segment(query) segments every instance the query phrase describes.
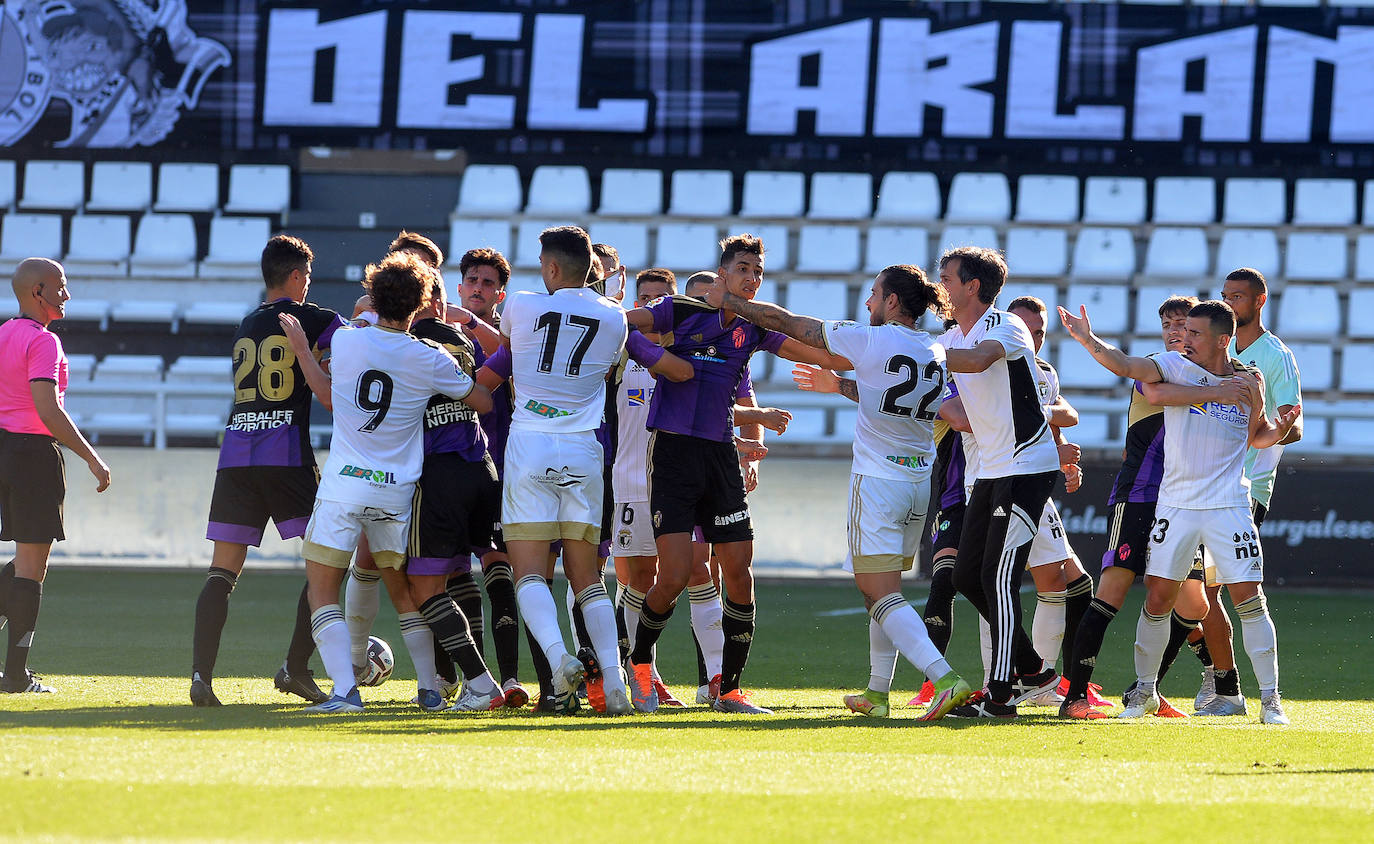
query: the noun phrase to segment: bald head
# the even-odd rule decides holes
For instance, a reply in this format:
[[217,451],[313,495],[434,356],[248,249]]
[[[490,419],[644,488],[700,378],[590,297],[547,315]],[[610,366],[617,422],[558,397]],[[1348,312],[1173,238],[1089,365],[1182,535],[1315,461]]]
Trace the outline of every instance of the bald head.
[[58,262],[44,258],[27,258],[19,264],[12,277],[12,288],[23,315],[35,320],[46,326],[52,321],[63,317],[65,313],[65,303],[70,299],[63,268]]
[[45,258],[29,258],[22,261],[15,270],[12,277],[12,285],[14,293],[22,305],[36,286],[51,280],[55,281],[63,277],[63,269],[58,262]]

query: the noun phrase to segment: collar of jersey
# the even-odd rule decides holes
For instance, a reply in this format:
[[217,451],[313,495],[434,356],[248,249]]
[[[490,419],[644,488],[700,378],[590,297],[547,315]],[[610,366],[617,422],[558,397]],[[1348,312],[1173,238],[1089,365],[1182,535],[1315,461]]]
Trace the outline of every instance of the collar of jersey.
[[377,329],[392,333],[401,334],[408,333],[402,330],[380,325],[381,324],[372,324],[368,327],[378,328]]
[[914,326],[909,326],[894,320],[890,320],[883,324],[894,326],[915,332],[922,330]]

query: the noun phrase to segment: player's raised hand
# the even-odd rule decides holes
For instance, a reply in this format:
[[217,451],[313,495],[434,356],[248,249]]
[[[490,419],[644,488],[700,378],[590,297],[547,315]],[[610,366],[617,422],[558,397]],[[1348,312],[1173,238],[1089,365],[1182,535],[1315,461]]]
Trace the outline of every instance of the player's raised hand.
[[111,480],[111,473],[109,467],[98,455],[92,454],[91,460],[88,461],[88,467],[97,481],[97,486],[96,490],[98,493],[103,492],[110,486]]
[[796,363],[792,371],[792,376],[794,381],[801,390],[822,393],[839,393],[839,376],[833,371],[809,364]]
[[310,343],[300,323],[294,315],[284,312],[279,314],[279,321],[288,340],[298,358],[311,355]]
[[760,416],[760,424],[780,435],[784,433],[792,418],[792,414],[785,409],[768,407],[757,409]]
[[1276,426],[1280,432],[1280,439],[1286,437],[1301,415],[1302,407],[1300,404],[1292,406],[1288,412],[1279,414],[1275,421]]
[[1217,387],[1220,403],[1237,406],[1244,405],[1248,406],[1252,404],[1254,395],[1253,390],[1255,384],[1254,379],[1243,372],[1238,372],[1236,376],[1223,380]]
[[768,449],[762,441],[734,436],[734,444],[743,462],[748,461],[756,461],[763,458],[768,453]]
[[1080,314],[1076,316],[1072,314],[1063,307],[1059,305],[1058,310],[1061,322],[1072,337],[1081,343],[1086,341],[1092,334],[1092,329],[1085,305],[1080,305]]

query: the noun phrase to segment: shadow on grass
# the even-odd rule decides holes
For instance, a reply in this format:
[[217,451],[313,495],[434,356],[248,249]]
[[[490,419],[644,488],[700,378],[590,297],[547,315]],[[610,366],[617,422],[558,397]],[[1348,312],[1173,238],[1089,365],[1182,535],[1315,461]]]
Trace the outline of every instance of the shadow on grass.
[[1329,768],[1307,769],[1293,769],[1275,766],[1277,767],[1256,767],[1249,770],[1239,771],[1212,771],[1207,773],[1213,776],[1237,777],[1246,776],[1302,775],[1333,775],[1356,774],[1374,774],[1374,768]]

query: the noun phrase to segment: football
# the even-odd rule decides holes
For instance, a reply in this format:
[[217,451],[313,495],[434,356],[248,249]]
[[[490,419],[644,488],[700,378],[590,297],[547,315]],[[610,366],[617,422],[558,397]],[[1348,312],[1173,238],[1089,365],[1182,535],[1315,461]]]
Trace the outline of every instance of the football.
[[376,636],[370,636],[366,654],[365,677],[359,681],[359,685],[370,686],[379,686],[388,680],[394,668],[394,655],[388,643]]

